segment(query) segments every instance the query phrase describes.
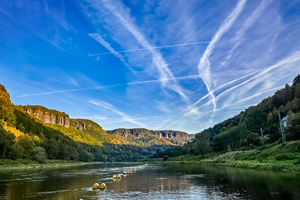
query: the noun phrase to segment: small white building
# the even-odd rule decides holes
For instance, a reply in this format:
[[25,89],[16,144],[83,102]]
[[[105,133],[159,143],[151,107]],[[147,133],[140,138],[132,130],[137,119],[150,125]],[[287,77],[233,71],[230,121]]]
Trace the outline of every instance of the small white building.
[[282,118],[281,121],[281,122],[285,128],[287,126],[288,118],[288,116],[286,116]]

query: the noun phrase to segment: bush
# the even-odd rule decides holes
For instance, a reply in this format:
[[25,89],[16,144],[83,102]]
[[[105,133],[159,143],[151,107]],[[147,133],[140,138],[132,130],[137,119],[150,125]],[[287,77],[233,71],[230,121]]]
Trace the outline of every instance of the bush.
[[295,113],[297,114],[291,114],[289,115],[287,131],[287,140],[299,140],[300,138],[300,113]]
[[256,145],[260,142],[259,135],[256,133],[252,132],[251,131],[247,137],[247,143],[248,145],[253,144],[251,145]]
[[18,143],[24,150],[23,158],[26,159],[30,159],[30,156],[33,150],[35,145],[34,144],[32,137],[26,134],[24,135],[22,135],[18,136],[17,141],[18,139]]
[[223,163],[233,161],[235,161],[235,157],[239,155],[242,152],[238,151],[234,151],[232,152],[228,152],[224,154],[219,155],[219,156],[214,158],[214,160],[213,158],[214,162],[219,163]]
[[5,129],[1,128],[0,129],[0,159],[6,158],[10,158],[9,155],[9,154],[11,150],[14,145],[14,141],[15,137],[12,133],[6,131]]
[[40,163],[45,163],[46,159],[47,161],[47,157],[46,150],[44,148],[39,146],[40,147],[35,147],[32,152],[32,156],[33,160],[34,160]]
[[163,161],[167,161],[169,157],[166,155],[163,156]]
[[24,154],[24,148],[20,145],[17,143],[14,144],[14,145],[10,147],[10,152],[9,150],[8,158],[15,160],[18,159],[22,158]]

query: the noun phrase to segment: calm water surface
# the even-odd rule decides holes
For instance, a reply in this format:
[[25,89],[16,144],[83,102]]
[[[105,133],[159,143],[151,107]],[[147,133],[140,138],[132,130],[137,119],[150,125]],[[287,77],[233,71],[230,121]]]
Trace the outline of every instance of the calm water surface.
[[[155,165],[149,164],[122,178],[121,180],[113,181],[112,176],[117,174],[121,175],[124,170],[132,169],[139,165],[115,163],[117,164],[95,164],[83,166],[45,169],[0,170],[0,199],[108,199],[226,199],[230,200],[237,199],[300,199],[300,173],[276,172],[260,171],[232,168],[194,165]],[[103,191],[90,189],[93,183],[106,183],[107,189]]]

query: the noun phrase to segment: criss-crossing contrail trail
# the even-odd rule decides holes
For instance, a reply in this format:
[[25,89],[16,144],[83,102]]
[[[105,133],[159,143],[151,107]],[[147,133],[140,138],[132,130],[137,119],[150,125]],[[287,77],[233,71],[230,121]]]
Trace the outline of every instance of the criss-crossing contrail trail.
[[89,54],[89,56],[95,56],[111,54],[116,54],[129,52],[142,51],[152,49],[156,49],[167,48],[174,47],[185,46],[201,44],[209,43],[211,41],[203,41],[201,42],[187,43],[171,45],[160,46],[156,47],[148,48],[135,49],[129,50],[117,51],[104,53],[94,54]]
[[198,66],[198,71],[199,75],[202,79],[204,82],[210,97],[211,97],[213,106],[213,113],[211,117],[211,120],[214,115],[215,111],[217,107],[215,94],[213,93],[212,86],[211,74],[210,69],[211,63],[209,59],[216,45],[224,34],[231,29],[232,26],[243,10],[247,1],[248,0],[240,0],[234,9],[230,14],[223,22],[216,33],[215,34],[213,38],[207,47],[200,60]]
[[164,79],[158,79],[141,81],[132,82],[124,83],[109,85],[104,85],[92,87],[81,88],[71,89],[61,90],[57,90],[46,92],[31,94],[27,94],[16,96],[13,97],[26,97],[33,96],[48,95],[56,93],[72,92],[76,91],[87,90],[99,90],[103,88],[111,87],[115,87],[127,85],[133,85],[149,83],[161,82],[163,80],[163,81],[174,80],[190,79],[199,78],[199,75],[190,75],[188,76],[176,77]]

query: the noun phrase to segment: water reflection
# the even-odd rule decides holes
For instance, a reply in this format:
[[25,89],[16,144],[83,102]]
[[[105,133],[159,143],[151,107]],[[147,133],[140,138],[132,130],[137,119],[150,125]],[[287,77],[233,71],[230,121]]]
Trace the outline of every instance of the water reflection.
[[[232,168],[192,165],[148,165],[141,169],[129,173],[121,179],[113,180],[112,175],[122,175],[124,171],[130,170],[139,165],[125,164],[98,164],[57,169],[34,169],[12,170],[0,170],[0,199],[91,199],[180,199],[300,199],[300,193],[299,188],[300,184],[299,173],[276,172],[260,171]],[[103,191],[99,190],[94,190],[90,187],[95,183],[106,183],[107,189]]]

